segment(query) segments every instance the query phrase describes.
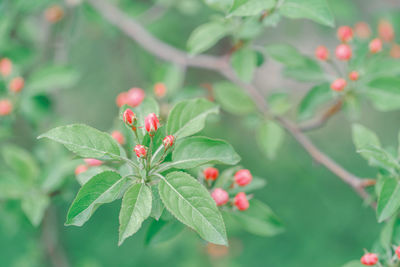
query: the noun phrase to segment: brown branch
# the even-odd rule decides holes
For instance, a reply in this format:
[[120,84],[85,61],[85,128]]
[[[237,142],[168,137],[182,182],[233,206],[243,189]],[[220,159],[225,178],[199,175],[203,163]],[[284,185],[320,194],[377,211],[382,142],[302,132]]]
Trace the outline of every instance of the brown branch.
[[189,56],[186,52],[177,49],[161,41],[153,36],[145,29],[133,19],[126,15],[117,8],[104,0],[88,0],[89,3],[111,23],[117,27],[123,32],[134,40],[150,53],[163,60],[186,66],[208,69],[218,72],[231,81],[244,89],[254,101],[259,111],[266,116],[274,119],[292,135],[298,142],[310,155],[315,161],[323,165],[329,170],[350,186],[364,199],[369,199],[369,195],[365,190],[365,185],[362,179],[349,172],[317,148],[296,124],[282,117],[274,115],[269,111],[267,104],[263,97],[254,85],[241,81],[237,76],[231,67],[226,57],[220,57],[208,55]]
[[321,115],[308,121],[303,122],[299,125],[299,129],[303,131],[307,131],[322,127],[331,117],[341,110],[343,103],[343,98],[342,100],[341,98],[337,100],[330,106],[324,111],[323,111]]
[[45,216],[42,223],[42,233],[41,238],[44,250],[48,259],[54,267],[69,267],[70,265],[68,259],[64,250],[60,243],[58,234],[57,225],[57,220],[54,208],[51,205],[46,212]]

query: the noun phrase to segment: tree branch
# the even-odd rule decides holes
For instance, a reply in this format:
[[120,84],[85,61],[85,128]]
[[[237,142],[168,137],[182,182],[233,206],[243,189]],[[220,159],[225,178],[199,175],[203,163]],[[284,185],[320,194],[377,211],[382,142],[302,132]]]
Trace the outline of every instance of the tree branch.
[[343,98],[342,100],[341,98],[337,100],[323,112],[320,116],[304,122],[299,125],[299,129],[303,131],[307,131],[315,129],[321,127],[334,115],[341,110],[341,108],[343,104]]
[[[349,172],[317,148],[301,130],[297,125],[283,117],[273,115],[269,110],[266,102],[263,97],[254,85],[241,81],[237,76],[231,67],[226,57],[221,57],[206,55],[190,56],[185,52],[177,49],[161,41],[153,36],[145,29],[133,19],[129,17],[105,0],[88,0],[89,3],[112,24],[134,40],[147,51],[160,59],[184,66],[202,68],[218,72],[232,82],[243,88],[254,101],[259,111],[266,116],[276,120],[284,128],[288,131],[309,154],[317,162],[323,165],[329,170],[340,178],[344,182],[350,186],[364,199],[368,199],[369,196],[365,189],[366,186],[362,179]],[[323,118],[322,123],[327,120]]]

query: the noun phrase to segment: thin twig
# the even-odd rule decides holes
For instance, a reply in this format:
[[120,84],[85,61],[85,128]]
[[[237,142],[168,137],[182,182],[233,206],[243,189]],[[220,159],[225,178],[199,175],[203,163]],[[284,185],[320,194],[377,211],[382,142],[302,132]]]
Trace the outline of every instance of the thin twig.
[[369,195],[365,190],[362,179],[347,171],[328,156],[318,149],[302,131],[297,125],[283,117],[273,115],[269,110],[266,101],[254,85],[241,81],[237,76],[229,64],[227,57],[222,57],[207,55],[190,56],[185,52],[177,49],[152,36],[149,32],[133,19],[126,15],[113,5],[104,0],[88,0],[89,3],[112,24],[119,28],[123,32],[134,40],[146,50],[155,56],[163,60],[189,67],[194,67],[212,70],[218,72],[232,82],[243,88],[254,101],[259,111],[266,116],[276,120],[283,127],[288,131],[309,154],[317,162],[323,165],[329,170],[350,186],[364,199],[369,199]]
[[341,108],[343,104],[343,100],[341,98],[339,99],[338,99],[330,106],[324,111],[323,111],[321,115],[310,120],[304,122],[299,125],[299,129],[303,131],[309,131],[318,128],[322,127],[331,117],[341,110]]

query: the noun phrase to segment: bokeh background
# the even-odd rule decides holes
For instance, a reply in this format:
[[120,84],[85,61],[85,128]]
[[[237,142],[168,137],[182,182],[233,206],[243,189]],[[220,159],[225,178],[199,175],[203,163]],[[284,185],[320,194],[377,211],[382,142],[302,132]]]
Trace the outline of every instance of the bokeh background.
[[[258,237],[233,229],[227,229],[231,234],[229,253],[221,256],[208,254],[206,245],[193,232],[186,230],[168,242],[156,245],[145,245],[144,238],[148,223],[135,235],[118,248],[117,242],[119,202],[101,207],[83,227],[65,227],[63,223],[70,203],[79,187],[71,176],[69,191],[55,198],[50,210],[58,236],[57,242],[61,243],[72,266],[86,267],[111,266],[283,266],[293,267],[312,266],[336,267],[361,256],[363,248],[369,248],[378,236],[380,226],[376,221],[375,214],[351,189],[323,167],[316,165],[297,143],[288,135],[275,160],[268,160],[260,153],[254,140],[254,132],[248,120],[223,113],[219,119],[210,120],[205,130],[206,135],[229,140],[242,157],[242,164],[256,175],[265,178],[269,185],[256,193],[256,197],[269,204],[286,225],[286,232],[271,238]],[[55,111],[56,125],[81,121],[102,130],[108,130],[113,124],[118,111],[115,101],[117,94],[132,87],[141,87],[151,96],[153,83],[157,82],[157,71],[163,63],[151,56],[85,4],[69,6],[64,1],[30,0],[0,0],[0,23],[9,20],[18,28],[24,28],[23,34],[32,35],[35,43],[22,44],[17,55],[21,62],[35,59],[38,65],[51,61],[65,62],[80,73],[79,81],[71,88],[51,93],[51,104]],[[196,26],[206,21],[214,13],[199,0],[181,0],[179,4],[167,9],[157,18],[140,15],[154,5],[153,1],[114,1],[122,7],[126,13],[143,21],[151,32],[161,39],[181,49],[185,49],[187,38]],[[43,266],[43,238],[40,228],[34,228],[18,209],[18,203],[11,202],[0,206],[0,266]],[[345,167],[361,177],[374,177],[376,173],[356,152],[351,140],[351,123],[345,115],[339,114],[324,127],[309,134],[320,148]],[[283,19],[277,28],[268,28],[257,43],[263,45],[278,42],[285,42],[295,45],[303,52],[311,55],[318,44],[324,44],[331,48],[335,46],[335,29],[320,26],[308,21]],[[357,21],[364,20],[375,26],[379,18],[387,16],[396,16],[400,22],[399,2],[386,0],[329,0],[338,25],[354,25]],[[378,113],[366,104],[357,121],[376,131],[385,145],[396,143],[400,119],[400,112]],[[256,76],[256,82],[267,90],[281,89],[291,93],[292,99],[295,104],[311,85],[283,78],[279,72],[281,66],[267,60]],[[215,74],[205,71],[189,69],[181,90],[203,90],[199,84],[222,79]],[[31,137],[30,128],[19,124],[13,142],[30,149],[37,141]],[[44,18],[45,9],[55,4],[63,6],[65,10],[64,18],[56,24],[48,24]],[[219,53],[229,44],[229,40],[223,40],[210,53]],[[47,123],[42,128],[52,128],[53,124]],[[16,10],[17,2],[24,8]],[[394,26],[400,30],[400,23]]]

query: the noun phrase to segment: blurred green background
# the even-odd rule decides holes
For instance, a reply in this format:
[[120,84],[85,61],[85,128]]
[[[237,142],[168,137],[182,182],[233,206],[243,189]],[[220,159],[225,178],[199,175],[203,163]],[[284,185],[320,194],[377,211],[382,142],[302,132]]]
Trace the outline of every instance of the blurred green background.
[[[346,185],[324,168],[314,163],[309,156],[292,138],[288,137],[275,160],[268,160],[260,153],[254,140],[254,132],[243,118],[223,113],[219,120],[210,120],[205,131],[209,136],[226,139],[231,142],[242,157],[242,164],[256,175],[267,179],[269,185],[256,193],[256,197],[266,202],[283,221],[287,232],[272,238],[258,237],[230,228],[231,243],[229,254],[221,257],[209,255],[203,242],[195,234],[187,229],[171,241],[160,245],[146,246],[143,242],[148,223],[134,236],[118,248],[117,243],[119,202],[100,208],[89,222],[82,227],[65,227],[63,223],[69,206],[79,185],[71,179],[72,186],[69,191],[55,198],[51,208],[60,240],[72,266],[232,266],[286,266],[290,267],[313,266],[335,267],[360,257],[363,248],[370,247],[378,235],[380,226],[376,221],[374,211],[363,204],[361,199]],[[102,130],[107,130],[111,127],[118,111],[114,101],[117,94],[131,87],[141,87],[151,94],[156,70],[160,63],[85,5],[66,7],[67,12],[61,22],[50,26],[54,36],[33,51],[23,47],[27,57],[39,57],[44,62],[56,58],[49,51],[59,51],[61,60],[74,68],[81,74],[78,84],[72,88],[51,94],[52,104],[59,119],[58,123],[83,122]],[[23,215],[15,212],[17,204],[12,202],[3,205],[0,215],[0,266],[43,266],[41,260],[43,248],[40,230],[33,227]],[[349,119],[341,114],[328,123],[326,127],[312,132],[310,136],[321,149],[348,169],[362,177],[374,177],[376,173],[356,152],[352,143]],[[185,0],[168,10],[162,17],[146,26],[154,34],[165,41],[184,50],[189,33],[199,24],[205,22],[212,13],[200,0]],[[312,54],[317,42],[334,48],[335,29],[326,28],[304,20],[297,21],[283,20],[278,27],[268,29],[262,36],[260,44],[284,41],[295,45],[306,53]],[[330,0],[335,16],[337,25],[352,24],[364,19],[374,25],[379,18],[398,11],[399,1],[349,0]],[[385,145],[395,144],[399,127],[400,112],[377,113],[366,104],[358,121],[376,131]],[[19,13],[14,22],[30,30],[28,34],[40,35],[45,30],[43,23],[43,11],[53,4],[66,5],[61,1],[41,1],[34,9]],[[271,89],[288,88],[295,102],[311,86],[284,80],[271,62],[266,62],[272,72],[260,74],[259,82],[265,82]],[[200,83],[214,81],[220,78],[210,72],[190,69],[184,83],[184,88],[199,87]],[[117,1],[129,15],[135,16],[143,12],[153,4],[149,1],[126,1]],[[25,131],[20,131],[14,141],[29,148],[34,142]],[[2,9],[1,17],[11,15],[11,10]],[[224,41],[211,52],[217,52],[225,45]],[[0,0],[5,5],[12,0]]]

